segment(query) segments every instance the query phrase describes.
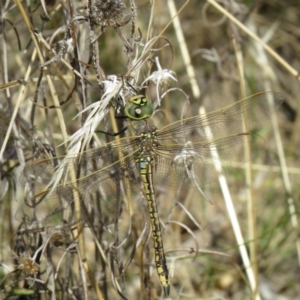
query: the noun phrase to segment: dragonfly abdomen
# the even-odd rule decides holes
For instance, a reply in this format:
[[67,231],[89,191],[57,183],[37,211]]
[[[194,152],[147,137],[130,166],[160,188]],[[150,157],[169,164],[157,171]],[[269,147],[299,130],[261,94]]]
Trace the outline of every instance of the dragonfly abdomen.
[[166,296],[169,295],[170,287],[168,279],[169,272],[168,272],[164,250],[161,230],[156,201],[153,184],[153,166],[152,164],[153,158],[151,156],[139,158],[138,163],[142,180],[144,185],[144,189],[148,204],[148,209],[151,223],[152,231],[152,235],[154,244],[155,258],[155,262],[158,275]]

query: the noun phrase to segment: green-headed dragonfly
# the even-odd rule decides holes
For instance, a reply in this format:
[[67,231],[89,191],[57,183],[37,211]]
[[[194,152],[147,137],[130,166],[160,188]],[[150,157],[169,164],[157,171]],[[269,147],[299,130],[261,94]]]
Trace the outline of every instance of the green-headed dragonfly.
[[[154,244],[155,260],[158,275],[166,296],[169,294],[170,287],[168,270],[164,250],[161,230],[154,188],[156,184],[173,189],[188,189],[195,186],[203,194],[202,188],[217,176],[220,169],[215,166],[220,165],[225,172],[228,167],[246,162],[245,149],[260,128],[269,122],[270,116],[283,101],[283,97],[279,94],[274,92],[262,92],[241,100],[219,110],[206,114],[183,119],[168,125],[158,130],[149,118],[153,110],[151,104],[143,97],[133,97],[124,110],[129,119],[140,121],[132,125],[133,135],[121,138],[94,149],[83,152],[71,157],[60,157],[38,161],[32,166],[27,168],[25,172],[35,176],[35,180],[43,182],[43,178],[49,178],[55,171],[61,178],[60,184],[53,188],[49,187],[31,196],[30,207],[22,206],[22,214],[28,217],[30,210],[34,210],[35,220],[43,221],[58,216],[68,223],[73,217],[73,194],[76,189],[83,204],[87,205],[100,198],[98,205],[103,213],[102,219],[109,213],[119,216],[117,203],[125,199],[131,199],[142,190],[144,195],[147,200]],[[76,172],[77,180],[72,180],[68,173],[71,166]]]

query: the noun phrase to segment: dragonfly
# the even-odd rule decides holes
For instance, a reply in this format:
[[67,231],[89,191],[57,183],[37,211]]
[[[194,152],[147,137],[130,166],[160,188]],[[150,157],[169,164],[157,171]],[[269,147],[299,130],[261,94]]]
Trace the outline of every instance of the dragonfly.
[[[73,206],[75,189],[78,194],[83,205],[95,205],[95,199],[99,199],[100,217],[105,224],[105,218],[111,214],[118,218],[120,210],[120,203],[126,199],[135,199],[135,195],[142,194],[147,204],[153,239],[155,263],[159,279],[161,283],[166,297],[170,292],[170,284],[168,268],[164,249],[155,189],[157,185],[176,190],[195,188],[206,198],[203,190],[205,186],[215,179],[220,172],[224,172],[233,166],[240,165],[246,162],[245,150],[248,145],[255,145],[259,130],[270,122],[270,117],[283,102],[283,97],[278,93],[272,91],[258,93],[238,101],[224,108],[205,114],[182,119],[158,129],[150,117],[153,110],[151,103],[144,97],[134,97],[125,108],[125,113],[130,120],[139,120],[131,126],[131,134],[100,146],[75,155],[41,160],[26,168],[25,172],[39,182],[47,181],[54,174],[61,179],[55,187],[47,187],[39,191],[34,191],[32,196],[21,209],[22,215],[28,218],[33,210],[34,219],[43,222],[48,219],[57,218],[69,223],[74,217]],[[76,180],[72,179],[69,174],[70,167],[74,169],[77,175]]]

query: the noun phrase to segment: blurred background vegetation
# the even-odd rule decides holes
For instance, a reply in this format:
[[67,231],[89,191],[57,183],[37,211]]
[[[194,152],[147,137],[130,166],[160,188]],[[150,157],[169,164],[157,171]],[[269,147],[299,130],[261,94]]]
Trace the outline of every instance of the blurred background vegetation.
[[[105,103],[101,110],[105,116],[98,122],[96,131],[117,132],[124,128],[126,120],[118,120],[115,130],[115,108],[121,115],[124,105],[134,94],[145,94],[158,111],[155,115],[159,126],[199,114],[199,109],[204,107],[207,112],[217,110],[242,98],[263,91],[274,91],[281,94],[285,101],[277,110],[275,121],[270,119],[268,126],[259,134],[265,142],[257,145],[253,162],[247,169],[252,171],[252,178],[249,183],[244,168],[234,169],[226,177],[246,246],[251,259],[251,266],[258,289],[253,291],[236,239],[217,178],[206,187],[205,194],[212,200],[213,206],[194,190],[179,195],[162,187],[157,187],[157,198],[163,230],[163,238],[170,274],[171,291],[169,299],[242,299],[287,300],[300,298],[300,249],[298,221],[300,165],[299,71],[300,2],[296,0],[224,1],[184,0],[167,1],[125,0],[126,10],[122,1],[102,0],[89,11],[90,2],[49,0],[20,2],[20,0],[1,2],[1,20],[0,51],[1,55],[0,104],[0,184],[0,263],[0,299],[160,299],[164,297],[156,271],[148,221],[143,205],[138,204],[131,219],[125,211],[120,217],[120,239],[125,242],[117,249],[111,248],[112,238],[98,233],[98,240],[104,250],[101,254],[94,235],[86,221],[83,237],[89,271],[80,264],[81,249],[71,232],[71,226],[60,224],[62,229],[54,240],[53,227],[32,225],[16,215],[28,192],[20,179],[24,167],[39,158],[66,154],[67,139],[83,127],[92,109]],[[148,78],[161,68],[177,79],[159,82],[158,91],[156,83]],[[117,138],[101,133],[96,133],[91,148]],[[254,200],[253,210],[249,204],[250,194]],[[116,79],[117,85],[107,88]],[[120,10],[112,11],[113,4]],[[74,117],[89,106],[79,117]],[[125,236],[131,225],[130,236]],[[142,233],[143,228],[147,228],[147,234]]]

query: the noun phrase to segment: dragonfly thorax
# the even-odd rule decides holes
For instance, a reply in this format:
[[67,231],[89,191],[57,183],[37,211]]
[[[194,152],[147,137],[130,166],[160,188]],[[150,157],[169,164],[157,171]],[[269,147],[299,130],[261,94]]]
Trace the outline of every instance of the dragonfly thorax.
[[142,161],[146,162],[150,162],[153,160],[156,153],[157,148],[159,144],[157,138],[157,128],[154,126],[147,123],[147,125],[145,126],[141,132],[139,139],[140,143],[139,147],[141,151],[138,151],[137,160],[137,161],[141,162]]

